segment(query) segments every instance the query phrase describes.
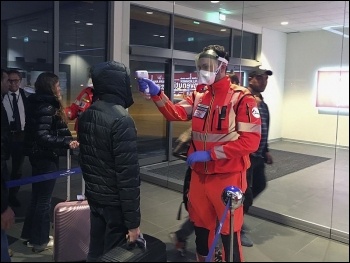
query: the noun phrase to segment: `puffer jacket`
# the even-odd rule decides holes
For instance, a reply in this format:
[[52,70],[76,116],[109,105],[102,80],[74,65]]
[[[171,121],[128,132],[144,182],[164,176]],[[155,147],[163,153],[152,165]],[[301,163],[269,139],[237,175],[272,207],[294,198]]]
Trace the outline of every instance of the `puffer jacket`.
[[140,187],[139,168],[137,148],[137,133],[134,122],[126,109],[133,104],[130,83],[130,78],[128,70],[123,64],[112,61],[98,64],[92,67],[91,74],[94,87],[94,102],[86,111],[82,113],[78,120],[78,138],[80,145],[79,160],[83,175],[86,185],[85,194],[90,205],[101,207],[106,206],[120,207],[124,220],[125,225],[129,230],[140,226]]
[[8,207],[8,190],[6,187],[6,183],[9,179],[9,173],[7,169],[7,166],[6,161],[9,157],[10,153],[10,129],[8,120],[5,108],[4,107],[2,103],[1,106],[1,213],[3,213]]
[[35,93],[28,97],[28,111],[26,116],[25,135],[25,151],[32,160],[45,159],[49,159],[54,160],[58,158],[58,156],[66,156],[66,150],[69,149],[69,144],[73,139],[70,131],[67,125],[61,117],[56,113],[59,109],[59,102],[55,96]]

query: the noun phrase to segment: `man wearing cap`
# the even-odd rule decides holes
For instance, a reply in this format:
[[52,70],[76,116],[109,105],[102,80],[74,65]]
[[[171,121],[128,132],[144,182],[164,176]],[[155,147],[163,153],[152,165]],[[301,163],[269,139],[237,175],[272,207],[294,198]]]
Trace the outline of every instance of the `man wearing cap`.
[[[232,251],[234,262],[243,262],[242,249],[240,239],[240,232],[243,222],[243,206],[237,208],[234,212],[234,247],[230,250],[230,212],[225,213],[225,204],[222,199],[223,190],[228,186],[235,186],[245,192],[247,186],[246,177],[246,171],[249,166],[249,154],[257,150],[260,142],[260,117],[256,101],[248,89],[232,84],[228,75],[226,74],[229,56],[222,46],[216,45],[210,45],[195,57],[195,61],[198,73],[198,85],[204,84],[206,88],[204,92],[194,92],[178,103],[173,104],[160,88],[152,81],[148,79],[138,79],[139,89],[142,93],[148,88],[152,99],[162,114],[170,121],[187,121],[192,120],[192,141],[187,154],[187,163],[192,169],[188,198],[188,210],[190,218],[195,227],[197,261],[204,262],[209,253],[218,219],[225,215],[226,217],[221,229],[221,237],[225,252]],[[229,253],[223,253],[227,262],[230,257]]]
[[[250,159],[251,165],[247,172],[247,180],[248,186],[245,195],[243,209],[244,207],[244,213],[248,213],[249,208],[253,203],[253,199],[257,197],[266,187],[265,164],[272,164],[273,160],[268,148],[268,137],[270,117],[267,104],[265,103],[261,94],[266,88],[268,81],[268,77],[274,73],[270,70],[255,68],[249,73],[249,90],[256,98],[261,118],[261,138],[258,150],[255,152],[250,154]],[[243,225],[241,233],[241,239],[242,245],[250,247],[253,246],[253,242],[246,236],[246,229]]]

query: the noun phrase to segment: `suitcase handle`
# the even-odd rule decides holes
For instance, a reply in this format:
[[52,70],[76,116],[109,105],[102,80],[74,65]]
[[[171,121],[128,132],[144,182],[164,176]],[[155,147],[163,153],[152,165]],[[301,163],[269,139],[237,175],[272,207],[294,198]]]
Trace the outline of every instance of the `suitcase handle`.
[[[71,201],[71,180],[70,176],[71,175],[67,176],[67,194],[66,199],[67,201]],[[77,195],[77,200],[81,201],[84,200],[85,200],[85,182],[82,176],[82,193],[79,195]],[[70,170],[71,168],[71,150],[69,149],[67,149],[67,170]]]

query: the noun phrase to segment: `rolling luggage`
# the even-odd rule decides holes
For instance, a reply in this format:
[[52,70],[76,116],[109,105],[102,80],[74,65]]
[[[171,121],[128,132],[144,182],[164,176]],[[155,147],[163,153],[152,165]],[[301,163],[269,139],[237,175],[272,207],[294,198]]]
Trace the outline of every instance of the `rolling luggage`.
[[[59,203],[54,207],[54,237],[53,260],[56,262],[74,262],[85,261],[89,250],[90,234],[90,209],[86,200],[79,201],[71,201],[70,192],[70,176],[67,176],[67,201]],[[67,170],[71,169],[71,162],[70,149],[67,152]],[[77,199],[84,199],[85,185],[83,178],[82,180],[82,195]]]
[[165,243],[159,239],[151,235],[143,234],[143,237],[146,241],[146,247],[144,248],[140,246],[135,245],[135,246],[131,248],[126,244],[120,247],[119,246],[112,249],[101,257],[99,261],[102,262],[167,262],[166,247]]

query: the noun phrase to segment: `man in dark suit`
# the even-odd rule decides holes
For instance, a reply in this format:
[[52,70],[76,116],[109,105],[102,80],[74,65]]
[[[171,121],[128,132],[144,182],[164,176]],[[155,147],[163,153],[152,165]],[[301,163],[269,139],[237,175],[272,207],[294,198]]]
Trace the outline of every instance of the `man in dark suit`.
[[[10,176],[11,180],[16,180],[22,178],[22,168],[25,156],[24,153],[24,132],[27,98],[23,89],[20,87],[22,79],[22,74],[17,70],[9,70],[8,72],[9,91],[4,95],[3,100],[3,104],[6,110],[11,132],[11,138],[12,142],[10,148],[11,164],[11,174]],[[14,187],[10,189],[9,196],[9,202],[12,207],[19,207],[21,204],[17,198],[17,194],[19,190],[19,187]]]

